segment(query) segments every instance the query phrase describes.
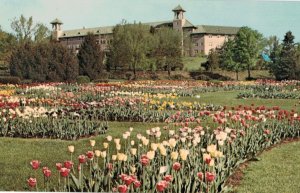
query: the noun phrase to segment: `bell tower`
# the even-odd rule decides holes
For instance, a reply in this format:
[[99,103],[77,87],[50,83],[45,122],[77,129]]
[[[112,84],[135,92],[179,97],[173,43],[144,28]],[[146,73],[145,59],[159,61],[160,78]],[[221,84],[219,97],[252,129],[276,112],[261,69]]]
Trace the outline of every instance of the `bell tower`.
[[59,37],[61,37],[63,32],[62,33],[61,26],[63,24],[60,20],[56,18],[56,19],[49,23],[52,24],[52,40],[59,41]]
[[182,29],[185,23],[184,12],[187,12],[179,5],[172,10],[174,13],[173,25],[173,29],[177,30],[178,31],[182,31]]

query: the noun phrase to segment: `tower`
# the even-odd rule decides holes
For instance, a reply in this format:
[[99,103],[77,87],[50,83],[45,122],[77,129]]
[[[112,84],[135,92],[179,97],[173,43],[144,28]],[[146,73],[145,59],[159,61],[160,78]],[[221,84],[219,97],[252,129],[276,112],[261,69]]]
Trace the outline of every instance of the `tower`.
[[180,31],[181,37],[181,53],[183,56],[184,51],[183,34],[183,28],[185,24],[186,21],[184,17],[184,12],[187,12],[179,5],[172,10],[174,13],[173,25],[173,29],[178,31],[179,33]]
[[172,10],[174,13],[173,25],[173,29],[177,30],[178,31],[182,31],[182,29],[185,23],[184,12],[187,12],[179,5]]
[[56,19],[49,23],[52,24],[52,40],[59,41],[59,38],[62,34],[61,25],[63,24],[60,20],[56,18]]

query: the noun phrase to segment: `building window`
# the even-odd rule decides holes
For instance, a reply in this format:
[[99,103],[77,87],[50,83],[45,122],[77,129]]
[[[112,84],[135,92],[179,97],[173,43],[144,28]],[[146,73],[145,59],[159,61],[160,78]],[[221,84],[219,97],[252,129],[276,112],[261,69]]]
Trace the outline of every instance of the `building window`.
[[209,35],[209,38],[212,38],[212,35]]
[[220,35],[218,35],[217,38],[220,38]]

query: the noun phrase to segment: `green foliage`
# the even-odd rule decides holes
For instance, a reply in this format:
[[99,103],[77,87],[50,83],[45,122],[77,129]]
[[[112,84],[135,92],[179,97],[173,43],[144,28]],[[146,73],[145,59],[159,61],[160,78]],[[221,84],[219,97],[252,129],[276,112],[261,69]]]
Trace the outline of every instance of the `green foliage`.
[[132,70],[135,78],[136,78],[136,70],[141,67],[144,66],[147,61],[147,55],[149,55],[151,41],[150,37],[149,27],[138,23],[140,24],[124,24],[118,25],[114,28],[113,32],[113,39],[112,43],[110,47],[111,53],[109,61],[111,68],[117,69],[117,68],[121,67],[122,69],[126,68]]
[[10,56],[12,51],[16,45],[16,38],[11,34],[4,31],[3,32],[0,25],[0,61],[8,61],[8,60]]
[[168,71],[169,78],[171,74],[171,71],[176,69],[177,68],[183,68],[181,53],[181,35],[179,32],[169,28],[161,28],[156,31],[155,30],[154,37],[156,42],[154,46],[153,55],[156,59],[157,61],[157,65],[159,69],[163,69]]
[[66,48],[60,44],[50,43],[39,43],[35,44],[31,43],[27,43],[18,45],[12,55],[10,61],[10,69],[11,75],[20,77],[22,79],[31,79],[34,81],[73,81],[78,75],[78,64],[73,54]]
[[15,35],[19,43],[23,43],[30,42],[34,39],[37,42],[41,42],[47,40],[49,40],[50,35],[50,31],[45,25],[40,23],[34,24],[32,16],[27,19],[22,15],[21,14],[20,18],[14,18],[14,19],[11,24],[11,27],[12,29],[15,33]]
[[[274,74],[277,80],[294,79],[296,78],[295,70],[296,68],[296,48],[294,42],[294,37],[290,31],[286,33],[286,34],[283,41],[282,48],[279,55],[279,61],[274,67]],[[275,52],[273,58],[275,62],[278,60],[278,49],[276,53]]]
[[5,77],[0,77],[0,83],[5,84],[20,84],[21,81],[19,77],[12,76],[9,76]]
[[95,79],[100,78],[99,76],[101,72],[103,72],[104,68],[103,59],[103,54],[100,49],[99,45],[97,45],[95,35],[91,33],[89,33],[85,38],[80,47],[78,55],[77,54],[79,65],[79,74],[81,75],[88,76],[91,80]]
[[88,83],[90,82],[90,78],[87,76],[79,76],[76,78],[76,82],[79,84],[83,84]]
[[215,69],[219,67],[220,59],[220,50],[216,49],[212,49],[212,51],[211,49],[207,58],[207,62],[203,63],[203,65],[202,65],[205,69],[206,71],[210,70],[211,72],[214,68]]

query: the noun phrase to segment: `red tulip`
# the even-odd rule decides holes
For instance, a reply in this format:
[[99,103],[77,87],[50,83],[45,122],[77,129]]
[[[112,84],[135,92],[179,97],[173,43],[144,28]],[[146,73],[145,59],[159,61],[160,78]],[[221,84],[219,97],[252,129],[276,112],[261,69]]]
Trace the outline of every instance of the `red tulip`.
[[37,160],[32,160],[30,163],[33,169],[35,170],[39,168],[40,164],[41,163]]
[[27,181],[29,186],[31,187],[35,187],[37,182],[36,178],[29,178]]
[[68,169],[71,169],[73,165],[73,162],[71,161],[65,161],[64,163],[64,167]]
[[59,170],[62,168],[62,164],[60,163],[56,163],[56,167],[58,171]]
[[88,151],[86,154],[86,156],[90,159],[92,159],[94,156],[94,152],[92,151]]
[[142,155],[140,161],[143,166],[145,166],[149,164],[149,157],[148,159],[147,155]]
[[265,131],[264,129],[264,134],[268,135],[272,132],[270,130],[266,129]]
[[126,193],[128,188],[127,187],[126,185],[119,185],[118,187],[118,191],[121,193]]
[[44,176],[48,178],[49,177],[51,176],[51,170],[49,170],[46,166],[45,169],[43,167],[43,172]]
[[173,180],[172,175],[166,175],[166,177],[165,175],[163,179],[168,182],[171,182]]
[[85,163],[86,161],[86,156],[84,155],[79,155],[78,160],[79,158],[79,163]]
[[113,168],[113,164],[111,163],[107,163],[107,168],[110,172]]
[[126,174],[122,174],[118,176],[120,177],[122,181],[125,181],[125,177],[127,177],[127,175]]
[[182,165],[178,162],[176,162],[174,163],[172,168],[176,171],[180,170],[181,166]]
[[201,182],[203,179],[203,173],[202,172],[198,172],[197,175],[197,176]]
[[128,186],[133,182],[136,180],[134,179],[130,176],[126,176],[124,179],[125,184]]
[[63,177],[67,177],[69,175],[70,169],[66,168],[61,168],[60,171],[61,176]]
[[168,182],[164,180],[162,181],[161,181],[156,184],[156,188],[158,192],[163,192],[168,185]]
[[214,181],[215,177],[215,174],[208,172],[206,172],[206,178],[207,182],[211,182]]
[[210,164],[211,160],[211,158],[206,158],[205,161],[206,164]]
[[134,188],[139,188],[141,186],[141,182],[137,180],[135,181],[134,182]]

